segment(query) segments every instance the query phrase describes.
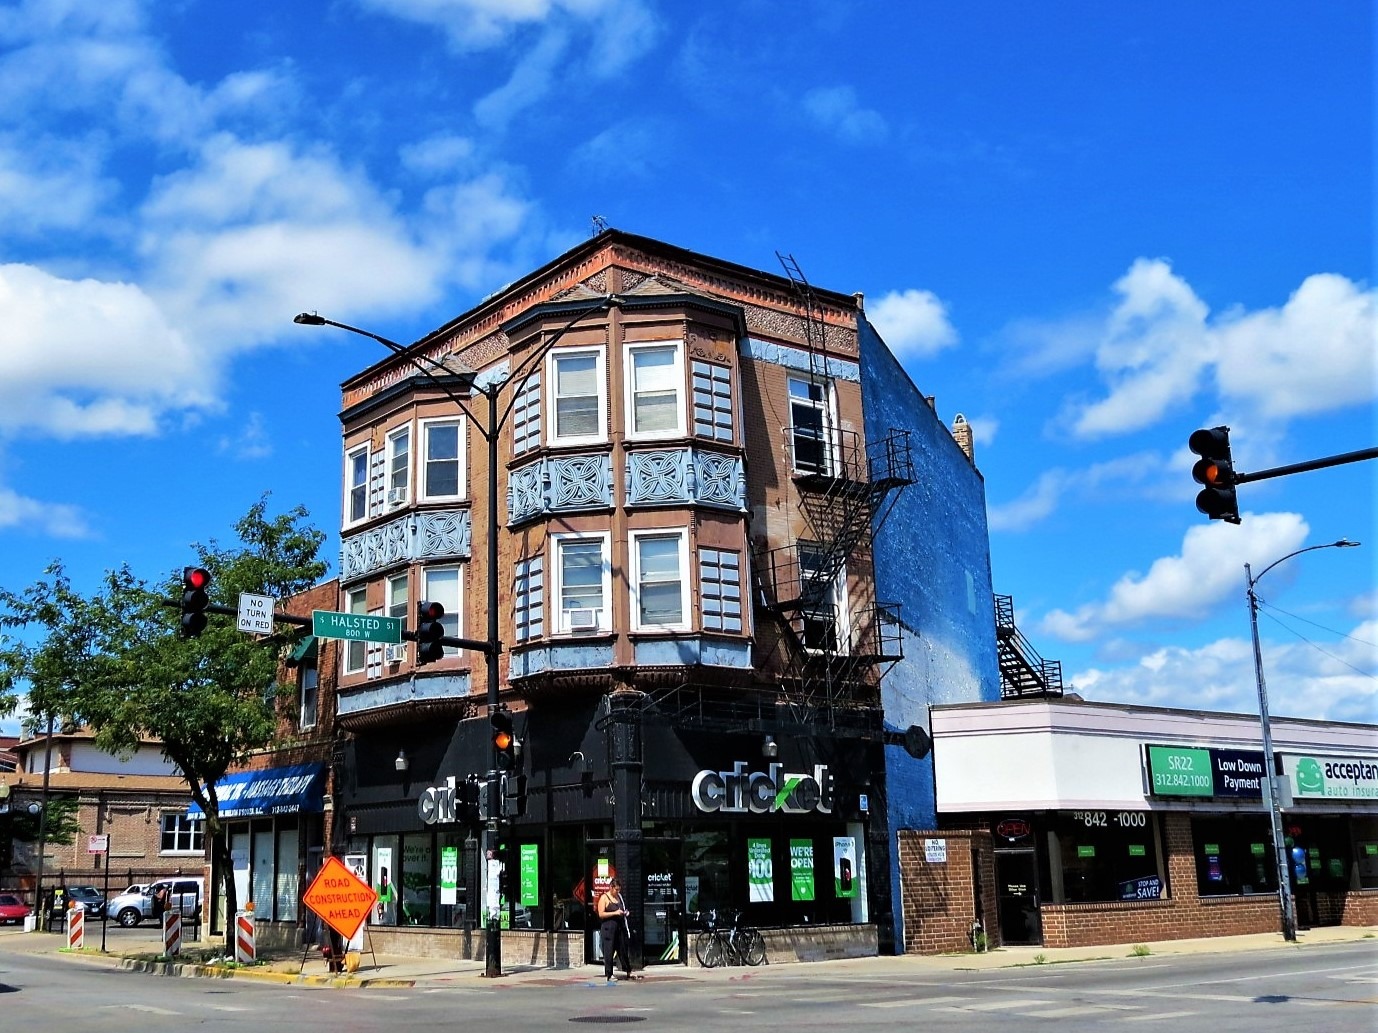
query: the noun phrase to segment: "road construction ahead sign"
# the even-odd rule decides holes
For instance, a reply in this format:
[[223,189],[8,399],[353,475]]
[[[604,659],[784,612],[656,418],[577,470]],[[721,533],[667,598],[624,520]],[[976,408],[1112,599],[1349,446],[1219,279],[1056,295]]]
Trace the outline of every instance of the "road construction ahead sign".
[[337,858],[331,857],[326,862],[304,895],[303,903],[323,921],[347,941],[354,938],[378,900],[378,894],[351,871]]

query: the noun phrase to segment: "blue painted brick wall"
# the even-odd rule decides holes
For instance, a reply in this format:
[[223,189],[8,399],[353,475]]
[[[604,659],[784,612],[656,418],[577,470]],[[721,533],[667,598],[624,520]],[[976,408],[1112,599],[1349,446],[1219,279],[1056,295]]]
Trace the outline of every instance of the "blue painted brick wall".
[[[881,683],[886,728],[900,731],[915,723],[927,727],[930,704],[999,700],[999,687],[984,481],[874,329],[862,317],[859,322],[864,417],[867,440],[875,443],[896,428],[910,431],[915,482],[902,490],[896,505],[875,538],[874,555],[877,600],[902,603],[904,659],[889,670]],[[891,844],[900,828],[932,829],[936,823],[932,758],[914,760],[901,747],[885,747],[887,802]],[[897,944],[904,943],[897,850],[891,849],[891,880]]]

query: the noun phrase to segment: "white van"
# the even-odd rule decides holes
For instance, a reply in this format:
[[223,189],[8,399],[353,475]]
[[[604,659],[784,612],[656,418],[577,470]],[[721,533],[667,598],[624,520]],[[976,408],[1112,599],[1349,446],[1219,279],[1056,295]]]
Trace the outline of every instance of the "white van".
[[199,877],[186,878],[181,876],[153,882],[140,891],[122,893],[107,903],[107,914],[125,928],[138,926],[144,919],[154,919],[154,895],[160,887],[166,886],[169,891],[169,907],[179,909],[184,919],[193,920],[200,915],[204,893],[204,880]]

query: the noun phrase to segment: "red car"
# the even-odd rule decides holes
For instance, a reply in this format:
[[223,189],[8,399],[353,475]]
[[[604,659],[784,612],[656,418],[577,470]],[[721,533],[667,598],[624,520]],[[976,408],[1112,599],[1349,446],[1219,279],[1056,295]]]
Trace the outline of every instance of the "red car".
[[0,925],[12,922],[19,923],[31,914],[31,908],[27,905],[15,894],[0,894]]

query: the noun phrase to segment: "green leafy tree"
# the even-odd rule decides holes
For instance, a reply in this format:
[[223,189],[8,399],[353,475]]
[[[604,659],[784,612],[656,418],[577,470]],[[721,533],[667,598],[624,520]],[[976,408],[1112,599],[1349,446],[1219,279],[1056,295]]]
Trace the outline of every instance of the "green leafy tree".
[[[171,574],[155,591],[125,566],[107,573],[99,593],[90,600],[66,599],[61,613],[32,604],[20,612],[49,632],[42,649],[65,642],[80,649],[81,661],[58,666],[58,675],[45,682],[45,705],[59,713],[74,715],[94,730],[97,746],[117,755],[129,755],[150,737],[160,741],[163,754],[178,768],[205,816],[207,840],[221,881],[228,915],[238,908],[228,844],[223,834],[215,785],[233,768],[272,744],[277,727],[271,691],[282,641],[275,636],[263,641],[239,632],[228,618],[213,618],[198,639],[182,639],[178,633],[178,610],[164,602],[181,596],[181,571]],[[325,574],[327,565],[317,557],[326,535],[308,525],[304,507],[269,518],[266,495],[235,525],[236,545],[196,545],[197,563],[212,574],[211,602],[233,606],[242,591],[282,599],[309,588]],[[52,584],[32,588],[22,597],[0,595],[0,603],[8,606],[53,595]],[[67,613],[79,613],[90,639],[68,633]],[[233,944],[233,926],[227,922],[227,943]]]

